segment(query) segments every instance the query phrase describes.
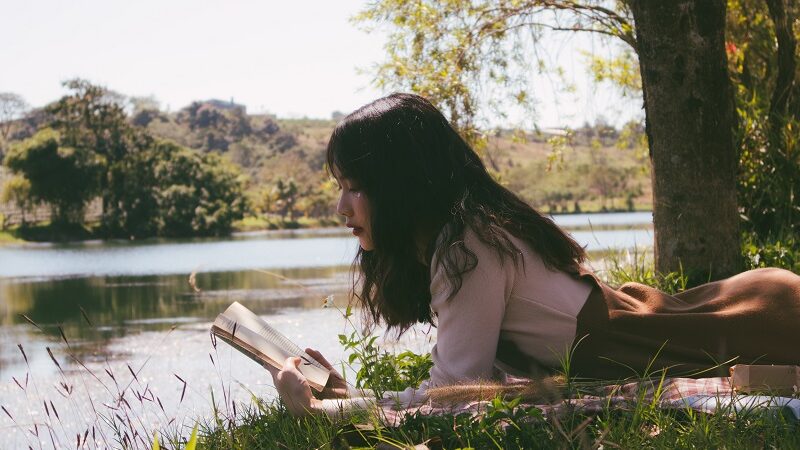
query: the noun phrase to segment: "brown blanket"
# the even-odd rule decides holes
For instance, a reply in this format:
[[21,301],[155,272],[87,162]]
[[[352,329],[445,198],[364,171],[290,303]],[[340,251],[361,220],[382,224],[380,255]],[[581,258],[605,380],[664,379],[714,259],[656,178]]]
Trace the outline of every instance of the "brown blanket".
[[779,364],[800,364],[800,276],[782,269],[756,269],[724,280],[708,283],[672,296],[639,283],[627,283],[615,291],[590,274],[583,274],[595,281],[595,288],[578,316],[577,336],[571,363],[571,375],[581,377],[611,379],[648,375],[643,372],[668,368],[671,376],[704,377],[727,374],[727,368],[736,363]]

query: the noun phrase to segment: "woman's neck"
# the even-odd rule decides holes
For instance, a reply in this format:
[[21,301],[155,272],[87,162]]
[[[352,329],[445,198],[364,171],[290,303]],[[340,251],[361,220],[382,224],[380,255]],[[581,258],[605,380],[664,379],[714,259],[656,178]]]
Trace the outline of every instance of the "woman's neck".
[[433,255],[435,251],[437,241],[443,227],[444,226],[429,226],[417,233],[416,243],[417,247],[417,259],[426,266],[430,266]]

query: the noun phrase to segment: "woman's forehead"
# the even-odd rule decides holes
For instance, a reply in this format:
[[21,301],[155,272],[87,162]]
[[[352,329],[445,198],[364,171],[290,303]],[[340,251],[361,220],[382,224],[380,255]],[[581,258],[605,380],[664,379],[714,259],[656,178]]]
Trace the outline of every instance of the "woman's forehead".
[[338,184],[345,183],[350,183],[352,180],[348,177],[343,175],[338,169],[339,168],[334,167],[332,171],[332,175],[335,180]]
[[351,173],[344,173],[338,165],[334,164],[331,170],[331,172],[334,178],[339,181],[344,180],[351,181],[355,181],[357,177],[356,177]]

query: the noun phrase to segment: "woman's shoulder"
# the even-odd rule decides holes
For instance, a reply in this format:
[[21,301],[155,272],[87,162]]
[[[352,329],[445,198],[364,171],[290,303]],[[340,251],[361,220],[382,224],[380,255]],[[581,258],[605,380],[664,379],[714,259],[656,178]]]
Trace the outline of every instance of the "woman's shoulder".
[[469,225],[458,227],[451,223],[444,226],[436,238],[434,249],[431,256],[430,265],[432,269],[439,265],[444,258],[448,257],[463,262],[472,261],[471,254],[478,258],[482,257],[504,262],[507,256],[516,259],[524,253],[533,251],[529,246],[504,228],[494,225],[488,225],[487,229],[479,231]]
[[457,234],[452,229],[441,232],[437,240],[437,249],[430,260],[432,305],[449,299],[453,293],[462,291],[465,283],[473,290],[479,290],[496,286],[501,287],[509,294],[519,264],[522,260],[522,250],[518,247],[522,244],[509,239],[513,236],[508,236],[512,252],[520,256],[510,256],[495,244],[489,242],[471,227],[466,227]]

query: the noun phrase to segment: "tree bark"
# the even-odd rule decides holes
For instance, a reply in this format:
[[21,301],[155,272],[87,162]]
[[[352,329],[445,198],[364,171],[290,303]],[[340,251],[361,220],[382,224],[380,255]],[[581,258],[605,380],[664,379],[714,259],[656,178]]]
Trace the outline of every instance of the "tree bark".
[[634,17],[646,115],[646,129],[652,165],[656,269],[662,273],[683,270],[694,282],[723,278],[740,271],[740,241],[736,183],[738,156],[734,142],[735,111],[732,87],[728,74],[724,35],[726,8],[726,0],[630,0],[630,6]]

